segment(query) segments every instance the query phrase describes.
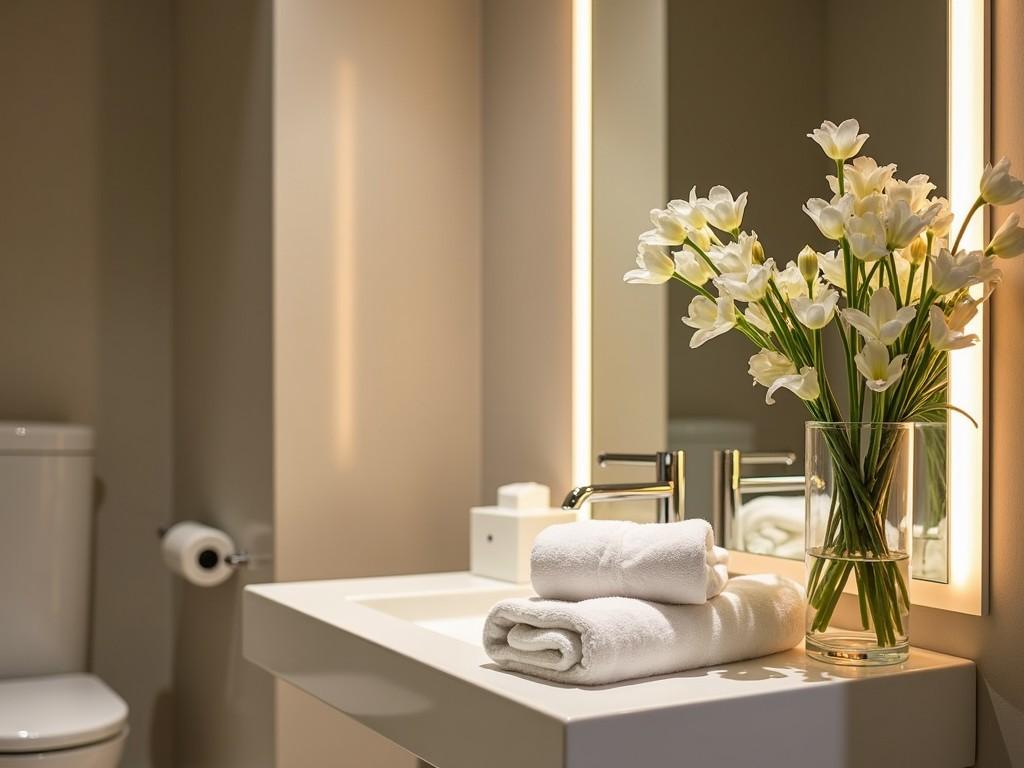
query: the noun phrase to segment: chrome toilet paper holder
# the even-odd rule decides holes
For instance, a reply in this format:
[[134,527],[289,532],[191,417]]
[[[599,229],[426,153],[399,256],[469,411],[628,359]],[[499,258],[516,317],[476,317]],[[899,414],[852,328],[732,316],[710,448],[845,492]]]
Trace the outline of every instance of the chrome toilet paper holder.
[[[247,567],[254,564],[258,561],[264,561],[269,562],[272,557],[258,558],[243,550],[238,551],[224,556],[224,563],[234,568]],[[165,525],[157,528],[156,532],[158,539],[162,540],[172,526]]]

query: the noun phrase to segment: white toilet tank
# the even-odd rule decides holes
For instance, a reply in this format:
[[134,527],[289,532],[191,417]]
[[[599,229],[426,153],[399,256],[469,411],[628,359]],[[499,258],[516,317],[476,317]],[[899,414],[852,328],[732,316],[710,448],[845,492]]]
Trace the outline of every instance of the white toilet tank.
[[90,428],[72,425],[0,422],[0,679],[80,671],[86,668],[91,571],[93,492],[92,458],[93,436]]

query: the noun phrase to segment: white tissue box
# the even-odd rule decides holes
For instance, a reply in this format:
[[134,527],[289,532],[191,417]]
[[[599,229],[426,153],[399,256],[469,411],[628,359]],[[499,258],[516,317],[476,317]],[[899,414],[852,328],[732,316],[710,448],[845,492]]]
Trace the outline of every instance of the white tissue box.
[[497,496],[497,506],[504,509],[515,510],[547,511],[550,507],[550,489],[545,485],[534,482],[522,482],[499,486]]
[[471,572],[478,575],[516,583],[525,583],[530,581],[530,555],[534,539],[545,527],[555,524],[577,521],[577,512],[558,509],[543,509],[521,510],[493,506],[471,508],[470,552]]

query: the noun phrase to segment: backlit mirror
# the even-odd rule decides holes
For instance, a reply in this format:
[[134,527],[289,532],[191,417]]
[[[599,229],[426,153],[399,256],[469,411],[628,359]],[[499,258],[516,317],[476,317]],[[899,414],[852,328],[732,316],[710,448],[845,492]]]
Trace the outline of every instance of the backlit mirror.
[[[803,425],[808,413],[796,397],[778,396],[776,405],[765,406],[763,388],[753,388],[746,373],[751,344],[736,333],[691,350],[687,347],[692,330],[679,322],[692,296],[684,286],[628,286],[622,283],[648,210],[715,184],[750,193],[743,226],[758,232],[769,254],[782,267],[808,243],[823,251],[825,243],[800,206],[811,196],[830,196],[825,181],[830,163],[806,134],[823,120],[856,117],[870,137],[863,153],[898,166],[899,179],[925,172],[961,215],[971,201],[984,152],[984,3],[979,0],[908,0],[904,2],[816,0],[698,2],[694,0],[591,0],[591,174],[591,456],[601,451],[646,452],[659,449],[686,450],[686,516],[711,519],[738,561],[762,568],[768,560],[803,559]],[[980,612],[981,524],[972,521],[982,516],[982,433],[956,417],[948,425],[949,437],[930,447],[939,468],[934,504],[921,504],[915,524],[914,577],[925,582],[914,602],[942,604],[938,595],[957,593],[959,610]],[[979,348],[951,369],[951,387],[983,421],[984,352]],[[943,483],[947,451],[971,440],[967,477]],[[641,470],[594,465],[588,469],[598,483],[639,479]],[[648,505],[593,507],[592,515],[654,519]],[[724,500],[729,472],[746,480],[738,497]],[[971,109],[974,122],[958,125],[951,102],[959,99],[964,113]],[[784,561],[773,569],[792,570]]]

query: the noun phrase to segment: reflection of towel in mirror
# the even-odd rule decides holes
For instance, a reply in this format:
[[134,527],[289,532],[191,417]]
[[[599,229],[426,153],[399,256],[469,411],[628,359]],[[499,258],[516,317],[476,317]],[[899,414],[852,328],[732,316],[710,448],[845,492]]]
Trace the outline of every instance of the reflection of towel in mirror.
[[584,685],[597,685],[753,658],[786,650],[802,640],[804,616],[803,589],[796,583],[783,577],[770,574],[732,578],[720,595],[701,605],[669,605],[621,597],[596,598],[576,603],[534,598],[510,598],[495,605],[486,621],[483,640],[486,653],[503,668],[560,683]]
[[558,600],[582,600],[600,597],[628,597],[677,604],[698,604],[718,595],[728,578],[726,549],[715,547],[711,525],[704,520],[694,519],[667,524],[639,524],[628,521],[589,521],[556,525],[544,529],[535,539],[531,555],[531,581],[538,596]]
[[944,582],[948,577],[948,556],[947,519],[943,518],[938,525],[925,529],[921,526],[915,524],[914,529],[912,572],[915,578]]
[[804,559],[804,547],[805,505],[803,496],[760,496],[745,502],[739,509],[736,522],[738,549],[757,554],[763,554],[792,559]]

